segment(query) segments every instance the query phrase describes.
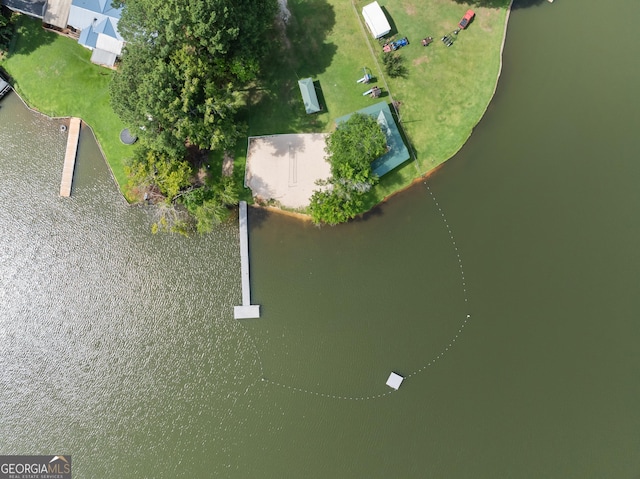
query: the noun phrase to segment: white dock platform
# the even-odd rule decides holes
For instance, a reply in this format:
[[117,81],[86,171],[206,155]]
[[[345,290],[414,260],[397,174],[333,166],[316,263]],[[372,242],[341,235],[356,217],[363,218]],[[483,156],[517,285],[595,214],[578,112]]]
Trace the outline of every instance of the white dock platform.
[[392,371],[386,383],[388,386],[396,390],[398,390],[404,379],[404,377]]
[[65,197],[69,197],[71,193],[72,182],[75,165],[78,141],[79,137],[81,121],[80,118],[74,118],[76,117],[70,119],[70,123],[68,136],[60,190],[60,196]]
[[239,222],[240,242],[241,264],[242,301],[242,306],[234,306],[234,319],[241,319],[260,318],[260,305],[251,305],[250,290],[249,257],[248,244],[247,209],[247,202],[241,201],[239,205]]

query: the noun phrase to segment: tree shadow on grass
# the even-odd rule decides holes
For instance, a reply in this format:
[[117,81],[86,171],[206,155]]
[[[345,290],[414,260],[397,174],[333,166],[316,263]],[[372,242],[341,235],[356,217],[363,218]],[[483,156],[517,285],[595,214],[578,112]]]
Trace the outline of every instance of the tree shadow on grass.
[[31,18],[25,15],[20,15],[17,21],[14,34],[9,51],[9,57],[21,55],[29,55],[42,46],[50,44],[56,39],[56,34],[47,31],[43,29],[41,20]]
[[335,12],[333,7],[324,0],[311,0],[307,1],[289,2],[292,15],[287,26],[287,36],[291,44],[291,49],[285,53],[292,67],[299,76],[303,77],[314,76],[325,72],[337,50],[337,46],[332,43],[326,43],[325,39],[332,30],[335,24]]
[[240,115],[248,122],[250,135],[317,131],[323,129],[326,122],[327,106],[317,81],[314,83],[323,111],[310,115],[306,114],[297,82],[300,78],[314,77],[325,72],[330,65],[337,50],[337,45],[325,41],[335,25],[335,8],[324,0],[289,0],[288,5],[291,15],[285,29],[277,28],[270,57],[266,62],[269,66],[266,77],[259,88],[254,89],[250,95],[247,109]]

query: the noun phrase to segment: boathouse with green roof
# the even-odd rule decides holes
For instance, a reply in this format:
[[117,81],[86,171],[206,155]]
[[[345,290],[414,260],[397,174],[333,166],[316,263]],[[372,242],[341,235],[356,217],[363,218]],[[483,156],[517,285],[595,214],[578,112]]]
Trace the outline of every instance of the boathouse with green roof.
[[354,113],[358,113],[371,116],[375,118],[386,137],[388,150],[384,155],[374,160],[371,164],[373,173],[381,177],[409,159],[410,155],[387,103],[383,101],[336,119],[336,125],[339,127],[341,123],[347,121]]

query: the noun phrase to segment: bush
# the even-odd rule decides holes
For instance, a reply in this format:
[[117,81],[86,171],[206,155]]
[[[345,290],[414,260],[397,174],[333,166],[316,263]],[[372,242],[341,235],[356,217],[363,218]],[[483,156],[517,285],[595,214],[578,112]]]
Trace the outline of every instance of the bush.
[[397,53],[393,52],[391,53],[383,53],[382,59],[385,71],[389,76],[393,78],[400,77],[406,77],[407,73],[407,69],[404,65],[404,58]]
[[331,134],[327,140],[326,150],[331,167],[332,176],[329,180],[318,183],[325,188],[313,192],[309,209],[313,223],[334,225],[348,221],[364,211],[364,198],[366,194],[378,181],[378,177],[372,173],[371,162],[383,154],[387,150],[386,138],[375,118],[370,116],[356,113],[343,123]]

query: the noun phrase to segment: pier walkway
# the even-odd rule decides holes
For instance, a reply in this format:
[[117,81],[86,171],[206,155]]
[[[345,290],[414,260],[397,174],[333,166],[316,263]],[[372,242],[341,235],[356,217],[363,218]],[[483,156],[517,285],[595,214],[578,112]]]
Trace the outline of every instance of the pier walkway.
[[241,201],[239,205],[239,222],[240,242],[241,264],[242,300],[242,306],[234,306],[234,318],[239,319],[260,318],[260,305],[251,305],[250,292],[249,257],[248,244],[247,209],[247,202]]
[[75,164],[81,122],[80,118],[73,117],[70,121],[69,131],[67,140],[67,144],[63,169],[62,178],[60,189],[60,196],[65,197],[69,197],[71,193],[71,189]]

